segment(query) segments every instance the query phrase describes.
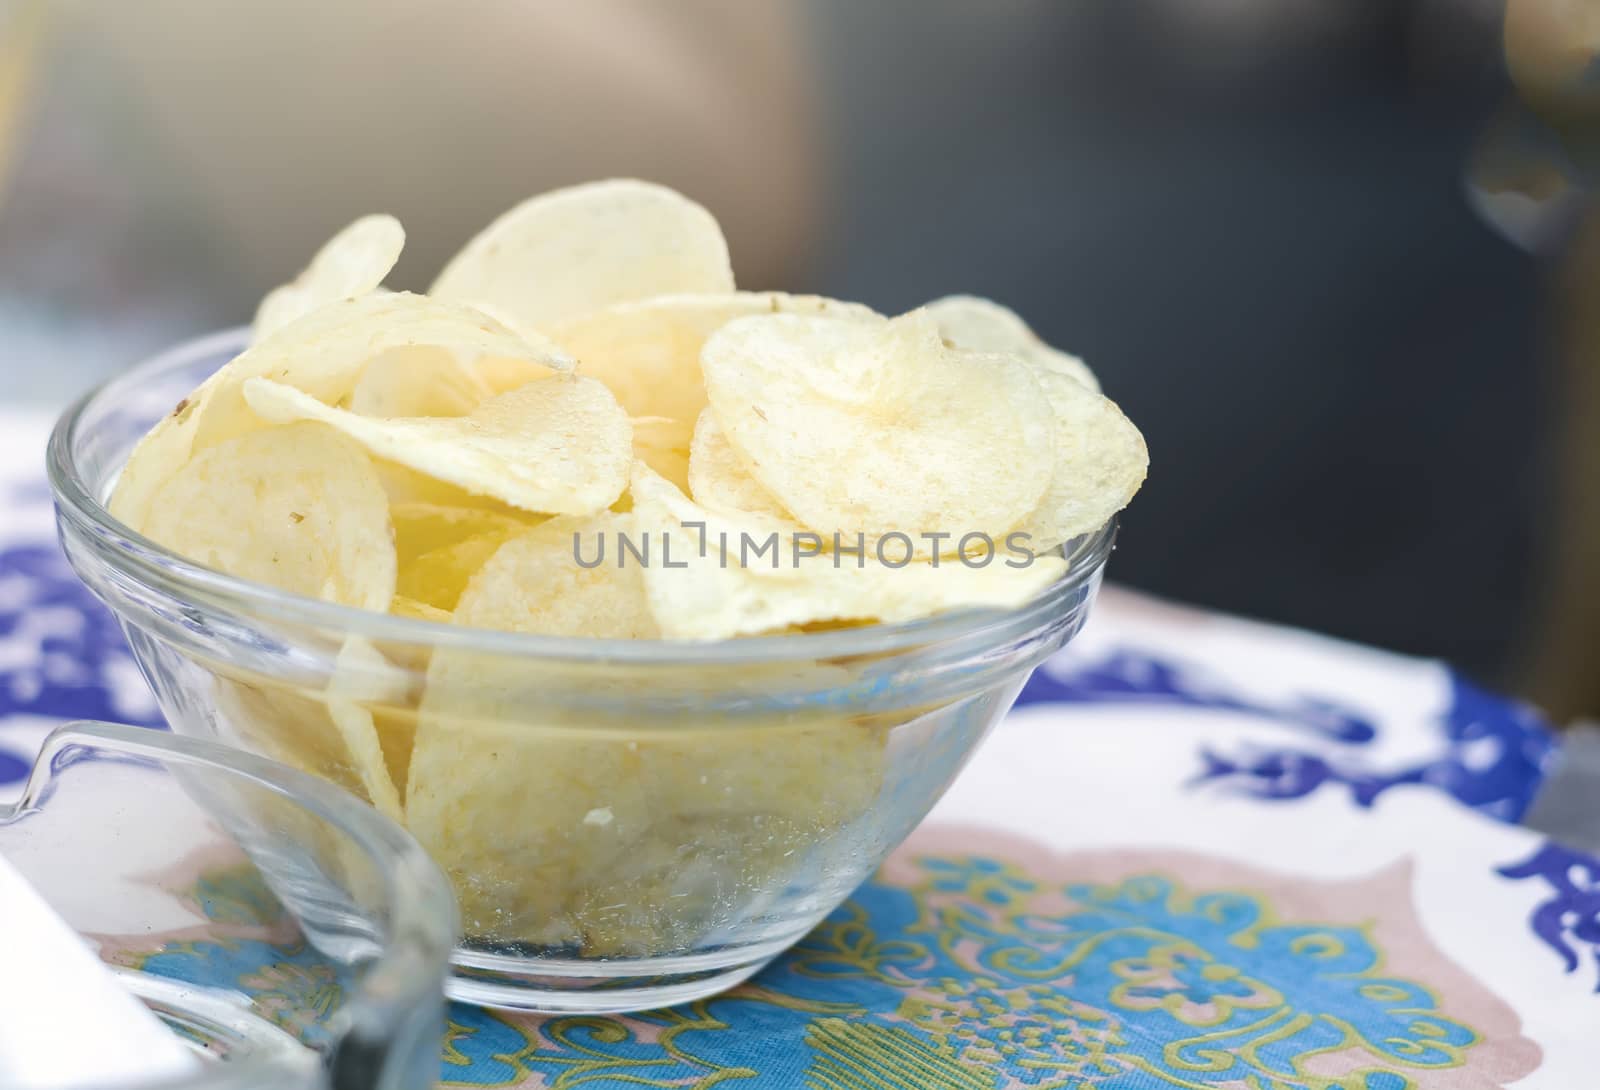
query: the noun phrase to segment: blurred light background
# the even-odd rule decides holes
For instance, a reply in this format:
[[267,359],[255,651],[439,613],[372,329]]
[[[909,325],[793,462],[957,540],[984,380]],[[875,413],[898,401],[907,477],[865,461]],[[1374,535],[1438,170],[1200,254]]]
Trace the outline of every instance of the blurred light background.
[[432,4],[416,0],[316,3],[306,0],[0,0],[0,402],[54,408],[91,382],[182,336],[247,320],[260,293],[292,275],[327,234],[364,211],[397,213],[411,237],[395,286],[421,287],[458,244],[505,207],[544,188],[602,176],[637,175],[682,188],[722,218],[744,287],[823,291],[895,311],[952,291],[986,294],[1016,307],[1048,340],[1085,356],[1150,440],[1151,479],[1127,515],[1113,576],[1151,592],[1444,658],[1540,700],[1561,718],[1600,707],[1600,229],[1589,226],[1582,171],[1592,167],[1600,4],[1574,0],[1388,0],[711,0]]

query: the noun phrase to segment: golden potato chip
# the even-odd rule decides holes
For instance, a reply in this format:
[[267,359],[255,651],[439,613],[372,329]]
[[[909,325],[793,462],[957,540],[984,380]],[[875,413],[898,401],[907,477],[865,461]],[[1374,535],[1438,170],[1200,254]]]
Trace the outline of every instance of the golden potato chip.
[[[860,727],[830,712],[774,712],[768,722],[744,713],[741,730],[720,729],[699,712],[693,725],[660,720],[632,723],[562,704],[555,694],[584,688],[572,678],[521,658],[441,648],[430,671],[406,793],[408,827],[453,876],[468,934],[487,939],[581,946],[586,954],[665,953],[683,947],[786,875],[793,856],[856,818],[882,783],[884,732]],[[643,545],[631,516],[608,514],[589,519],[558,518],[506,544],[474,579],[457,610],[457,623],[509,631],[616,639],[656,637],[637,563],[618,568],[610,552],[598,563],[600,540],[612,551],[623,534]],[[602,699],[617,686],[653,691],[662,678],[611,674],[595,694]]]
[[619,303],[551,325],[551,337],[578,360],[580,373],[605,381],[631,415],[660,416],[676,421],[687,437],[706,402],[699,355],[708,336],[735,318],[774,313],[821,315],[868,320],[879,317],[867,307],[816,296],[742,292],[738,293],[671,295]]
[[397,616],[440,623],[450,623],[452,619],[451,612],[411,598],[398,595],[391,602],[389,612]]
[[260,377],[292,387],[327,405],[338,405],[350,396],[370,363],[391,350],[433,348],[444,350],[463,368],[476,359],[491,357],[523,360],[547,372],[570,366],[568,358],[547,356],[483,313],[464,306],[401,292],[342,301],[319,309],[250,348],[226,366],[192,398],[198,418],[194,442],[195,451],[262,425],[243,400],[242,387],[249,378]]
[[330,239],[294,281],[269,293],[260,304],[253,324],[252,339],[257,342],[296,320],[329,303],[360,297],[376,290],[395,265],[404,246],[405,234],[401,224],[391,215],[367,215],[353,222]]
[[509,538],[527,527],[520,527],[516,530],[492,531],[465,538],[400,561],[397,589],[397,596],[420,602],[439,610],[450,612],[455,610],[458,600],[472,578]]
[[190,457],[198,424],[197,408],[222,384],[221,371],[212,375],[162,419],[136,444],[118,475],[107,507],[115,517],[136,531],[145,532],[152,496]]
[[1020,529],[1029,535],[1031,548],[1042,553],[1076,536],[1097,530],[1128,504],[1145,479],[1149,459],[1143,436],[1113,402],[1064,373],[1040,369],[1037,375],[1056,418],[1055,438],[1056,458],[1054,473],[1039,506],[1024,521]]
[[731,292],[733,279],[726,243],[714,218],[701,206],[663,186],[623,179],[581,185],[536,196],[501,216],[473,239],[446,266],[429,291],[436,298],[484,305],[520,326],[537,328],[617,302],[677,292]]
[[[692,427],[676,420],[662,417],[635,417],[633,421],[634,437],[633,450],[635,459],[643,462],[667,479],[683,488],[688,488]],[[625,495],[619,504],[631,506],[631,498]]]
[[645,467],[635,465],[631,488],[639,527],[657,535],[657,561],[644,569],[645,586],[656,621],[666,638],[713,640],[783,631],[792,626],[839,620],[907,621],[950,610],[972,608],[1010,609],[1023,605],[1064,574],[1068,565],[1062,557],[1009,551],[997,540],[980,567],[952,557],[934,563],[911,559],[911,543],[881,552],[871,543],[855,552],[859,538],[842,539],[846,548],[835,552],[833,540],[770,519],[714,512],[695,503]]
[[245,396],[251,409],[265,421],[315,420],[336,428],[366,448],[371,454],[472,493],[489,497],[526,511],[557,514],[590,514],[610,506],[626,487],[632,440],[628,418],[602,383],[578,376],[565,376],[527,385],[486,401],[466,417],[383,419],[364,417],[329,406],[290,386],[254,377],[245,382]]
[[153,493],[145,532],[155,541],[192,560],[228,574],[358,608],[386,610],[395,592],[396,559],[385,492],[366,453],[355,443],[322,424],[304,423],[252,432],[201,451]]
[[402,563],[428,552],[485,534],[501,534],[508,537],[537,525],[539,518],[508,508],[485,505],[464,506],[421,502],[392,503],[390,514],[394,528],[397,553]]
[[221,740],[267,756],[279,762],[326,779],[380,808],[388,804],[381,787],[376,798],[369,790],[369,776],[373,766],[350,752],[345,731],[331,720],[323,692],[310,693],[254,679],[249,682],[216,675],[210,701],[219,719],[218,732]]
[[738,453],[727,441],[713,413],[708,408],[701,413],[694,432],[688,469],[689,490],[695,502],[714,510],[736,513],[743,512],[792,524],[793,518],[755,479]]
[[327,715],[344,744],[366,796],[379,811],[396,821],[404,820],[400,796],[387,764],[371,707],[403,705],[407,701],[408,679],[406,673],[389,662],[368,640],[352,635],[346,641],[336,661],[326,700]]
[[365,365],[350,394],[340,406],[359,415],[384,418],[420,416],[454,417],[466,415],[494,394],[487,383],[473,370],[466,367],[446,348],[432,345],[416,345],[387,350]]
[[[560,740],[548,774],[612,765],[619,775],[604,781],[591,775],[573,785],[569,806],[581,832],[566,841],[582,849],[599,840],[611,849],[572,855],[566,883],[565,914],[577,923],[584,953],[591,956],[667,953],[688,950],[707,933],[733,923],[752,905],[780,892],[808,850],[834,837],[869,808],[884,782],[886,730],[860,727],[841,715],[813,712],[787,716],[743,717],[738,729],[714,725],[697,730],[678,722],[671,731],[651,730],[647,724],[631,734],[593,741],[569,734]],[[509,852],[487,866],[490,873],[515,859]]]
[[375,458],[374,465],[394,508],[414,506],[481,511],[534,525],[543,517],[519,510],[493,498],[476,494],[385,459]]
[[506,542],[476,574],[454,612],[455,622],[466,626],[536,634],[604,638],[655,638],[658,634],[645,600],[642,574],[637,564],[617,565],[619,541],[643,542],[630,515],[605,512],[585,518],[557,517]]
[[1055,459],[1052,412],[1030,367],[1016,357],[972,353],[944,346],[932,317],[914,312],[893,320],[873,322],[787,315],[742,318],[722,327],[707,340],[701,358],[710,403],[723,432],[762,487],[807,528],[825,534],[909,535],[920,556],[938,548],[953,553],[961,536],[980,531],[998,537],[1013,529],[1038,505],[1051,478]]
[[[382,416],[379,403],[401,384],[411,382],[410,403],[422,399],[440,409],[451,402],[450,390],[473,390],[478,400],[485,396],[483,384],[463,367],[481,352],[523,352],[522,364],[548,373],[548,367],[572,365],[568,356],[545,358],[507,332],[483,328],[488,320],[470,309],[446,307],[415,295],[371,296],[327,307],[241,355],[212,375],[153,428],[134,449],[119,477],[109,505],[112,513],[134,529],[143,530],[152,494],[198,450],[262,425],[243,403],[239,388],[245,378],[263,373],[301,388],[330,403],[351,402],[372,364],[379,370],[359,397],[359,411]],[[427,382],[411,378],[412,363]]]
[[[466,924],[480,933],[507,934],[506,911],[519,913],[511,933],[534,941],[565,941],[558,910],[572,884],[546,881],[567,857],[547,830],[563,828],[569,799],[593,797],[584,785],[595,771],[570,766],[584,754],[570,739],[549,739],[540,729],[538,714],[524,702],[538,671],[526,663],[442,648],[434,656],[410,765],[407,825],[456,878]],[[455,622],[473,627],[548,635],[605,638],[650,637],[656,635],[638,569],[605,564],[587,567],[576,562],[574,535],[594,541],[630,532],[632,516],[607,513],[587,518],[557,518],[504,544],[471,581],[455,612]],[[508,813],[527,815],[504,829],[500,847],[481,843],[465,849],[452,866],[447,848],[491,811],[504,790],[520,799]],[[517,873],[489,877],[482,857],[507,850],[509,844],[530,849]],[[494,708],[518,729],[502,735],[493,719],[483,722],[483,708]],[[495,701],[514,698],[523,708],[517,717]]]
[[1078,535],[1098,529],[1129,502],[1143,481],[1149,460],[1142,436],[1114,403],[1099,395],[1100,386],[1083,361],[1044,344],[1017,314],[997,302],[959,294],[936,300],[924,308],[938,323],[942,337],[959,348],[1015,354],[1031,365],[1056,417],[1056,467],[1044,498],[1020,528],[1031,536],[1032,547],[1042,552]]
[[999,303],[971,295],[952,295],[927,303],[923,309],[935,318],[942,337],[956,348],[989,353],[1005,353],[1018,356],[1037,368],[1073,378],[1092,391],[1100,391],[1099,382],[1083,360],[1054,348],[1042,341],[1018,314]]

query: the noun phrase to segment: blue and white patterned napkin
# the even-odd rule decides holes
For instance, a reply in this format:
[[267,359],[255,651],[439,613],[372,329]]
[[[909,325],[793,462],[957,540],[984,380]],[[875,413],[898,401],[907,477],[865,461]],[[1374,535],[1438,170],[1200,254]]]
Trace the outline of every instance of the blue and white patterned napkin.
[[[1595,1085],[1600,1050],[1600,863],[1517,826],[1554,761],[1555,742],[1534,715],[1469,683],[1446,668],[1296,632],[1159,604],[1124,591],[1108,590],[1086,632],[1031,680],[1019,704],[911,841],[819,929],[767,971],[724,997],[627,1018],[509,1016],[456,1007],[440,1073],[446,1084],[602,1090],[661,1088],[984,1088],[1330,1090],[1571,1089]],[[63,717],[155,722],[155,712],[114,624],[77,584],[55,547],[42,475],[43,422],[0,418],[0,796],[14,789],[43,733]],[[193,950],[168,960],[180,976],[202,972]]]

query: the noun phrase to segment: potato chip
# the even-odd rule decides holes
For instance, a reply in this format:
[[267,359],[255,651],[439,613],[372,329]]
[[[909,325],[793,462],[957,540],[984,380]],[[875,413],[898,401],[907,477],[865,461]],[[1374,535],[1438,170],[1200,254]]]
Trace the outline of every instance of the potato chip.
[[928,303],[922,309],[934,317],[942,337],[955,348],[990,353],[1004,353],[1019,356],[1038,369],[1071,377],[1092,391],[1100,391],[1099,382],[1083,360],[1048,345],[1040,339],[1019,315],[999,303],[971,295],[951,295]]
[[267,294],[258,308],[252,331],[252,341],[259,341],[324,305],[365,295],[377,289],[396,263],[405,243],[405,232],[394,216],[369,214],[353,222],[328,241],[294,281]]
[[868,322],[788,315],[743,318],[722,327],[706,342],[701,359],[711,406],[724,433],[762,487],[809,529],[825,534],[908,534],[921,554],[932,550],[933,534],[946,534],[939,548],[952,552],[962,535],[979,531],[998,537],[1015,527],[1038,505],[1051,478],[1055,459],[1052,412],[1030,367],[1012,356],[973,353],[945,347],[930,316],[916,312],[888,321]]
[[541,373],[571,369],[572,359],[556,351],[529,345],[491,319],[471,309],[403,293],[370,296],[328,305],[254,346],[214,374],[185,399],[136,446],[120,476],[108,506],[114,515],[136,530],[145,531],[152,495],[196,452],[264,425],[244,403],[241,390],[244,380],[261,375],[291,385],[330,405],[349,399],[369,364],[389,351],[404,348],[437,348],[448,352],[463,367],[476,360],[493,359]]
[[1042,553],[1076,536],[1097,530],[1128,504],[1145,479],[1149,459],[1143,436],[1114,403],[1065,373],[1040,369],[1037,375],[1056,418],[1055,439],[1056,459],[1053,477],[1037,509],[1027,517],[1020,529],[1029,535],[1031,548]]
[[508,537],[529,529],[538,523],[538,518],[509,508],[485,505],[481,506],[452,505],[421,502],[392,503],[390,514],[395,533],[396,551],[402,563],[428,552],[485,534],[501,534]]
[[392,600],[389,610],[391,614],[412,619],[423,620],[438,623],[450,623],[452,619],[451,612],[411,598],[398,595]]
[[779,893],[793,874],[797,858],[836,835],[868,809],[884,782],[886,730],[860,727],[844,716],[814,712],[800,715],[741,718],[739,730],[715,725],[697,730],[677,722],[670,731],[642,729],[597,741],[568,735],[548,774],[612,765],[619,774],[608,780],[589,779],[586,797],[580,785],[569,803],[589,841],[608,841],[611,850],[573,856],[563,914],[577,923],[586,956],[657,954],[688,950],[707,933],[732,923],[749,905]]
[[577,376],[532,383],[483,403],[470,415],[459,418],[374,419],[333,408],[290,386],[257,378],[247,380],[244,393],[251,409],[264,420],[315,420],[334,427],[365,447],[371,454],[475,494],[490,497],[526,511],[557,514],[590,514],[610,506],[626,487],[632,439],[628,418],[602,383]]
[[[573,798],[591,798],[590,778],[605,769],[573,767],[560,757],[581,761],[586,752],[570,739],[547,739],[526,702],[530,680],[537,686],[537,671],[523,661],[441,648],[434,656],[410,765],[407,825],[453,874],[468,930],[560,942],[576,936],[560,933],[559,906],[569,893],[571,880],[550,882],[553,872],[572,864],[560,845]],[[560,636],[634,638],[655,636],[639,569],[603,564],[587,567],[576,561],[574,536],[608,540],[633,528],[632,516],[604,513],[588,518],[556,518],[502,546],[469,585],[456,609],[455,622],[475,627]],[[504,801],[504,791],[516,797],[511,813],[526,814],[526,820],[507,823],[495,843],[460,844],[457,839]],[[510,852],[523,861],[515,873],[497,874],[484,857]],[[523,710],[514,716],[496,701],[513,698]],[[497,716],[516,729],[501,731]]]
[[[471,369],[496,394],[504,393],[547,376],[550,370],[529,364],[527,360],[485,355],[470,364]],[[522,322],[489,304],[477,303],[473,308],[486,314],[514,333],[518,338],[537,351],[541,358],[548,358],[560,361],[561,365],[557,370],[564,372],[575,370],[576,360],[543,332]]]
[[638,565],[617,566],[619,541],[642,542],[631,516],[607,512],[585,518],[555,518],[506,542],[472,579],[455,612],[456,623],[474,627],[549,635],[615,638],[656,638],[657,629],[645,601],[642,574]]
[[[745,712],[740,731],[706,725],[703,704],[693,726],[663,718],[644,723],[608,719],[604,711],[559,706],[547,694],[573,691],[572,678],[541,675],[547,663],[441,648],[430,672],[407,791],[407,825],[454,877],[467,933],[486,939],[580,945],[586,954],[663,953],[682,948],[786,874],[794,856],[863,812],[883,782],[885,735],[829,712],[774,711],[769,722]],[[617,566],[612,552],[622,535],[643,543],[631,516],[608,514],[589,519],[555,519],[503,546],[464,594],[455,620],[476,627],[577,637],[652,638],[658,634],[648,609],[639,565]],[[663,679],[609,672],[596,698],[621,689],[654,692]]]
[[494,394],[488,384],[473,370],[463,366],[446,348],[430,345],[417,345],[391,349],[374,358],[365,366],[350,393],[341,406],[359,415],[384,418],[419,416],[453,417],[466,415]]
[[632,416],[661,416],[678,422],[686,439],[706,402],[699,357],[706,339],[720,327],[737,318],[770,313],[810,314],[869,320],[879,317],[867,307],[814,296],[770,292],[672,295],[620,303],[552,325],[551,337],[579,361],[579,372],[605,382]]
[[566,358],[546,355],[482,313],[463,306],[406,293],[369,296],[325,306],[240,354],[219,373],[216,386],[199,399],[195,451],[262,425],[243,401],[242,386],[249,378],[262,377],[295,388],[326,405],[337,405],[350,396],[370,363],[394,349],[442,348],[464,369],[471,361],[486,357],[523,360],[543,371],[561,370],[570,363]]
[[217,675],[209,703],[215,710],[219,739],[328,780],[380,808],[388,804],[381,786],[377,798],[368,791],[371,762],[355,757],[346,743],[346,733],[331,721],[322,692],[307,692],[254,679],[248,682]]
[[157,542],[198,563],[232,575],[346,605],[381,611],[387,608],[395,590],[396,560],[385,493],[370,460],[360,446],[321,424],[305,423],[252,432],[201,451],[153,494],[145,533]]
[[[1024,605],[1067,571],[1061,556],[1009,553],[998,540],[981,567],[948,557],[939,563],[909,560],[909,547],[880,553],[870,544],[859,553],[830,550],[835,542],[770,519],[714,512],[695,503],[647,468],[636,465],[632,482],[635,515],[641,528],[666,537],[666,546],[657,545],[658,561],[643,570],[650,606],[663,635],[678,639],[713,640],[777,632],[792,626],[839,620],[906,621],[961,608],[1011,609]],[[848,550],[857,542],[844,538]]]
[[747,466],[736,450],[728,443],[713,413],[708,408],[701,413],[694,432],[688,470],[689,490],[695,502],[714,510],[735,513],[741,512],[790,523],[794,520],[751,475]]
[[[633,450],[635,459],[643,462],[664,477],[682,488],[688,488],[692,427],[676,420],[662,417],[640,417],[633,419],[634,437]],[[624,496],[620,504],[631,505],[631,497]]]
[[110,512],[126,525],[139,532],[145,532],[152,497],[159,488],[189,460],[198,424],[198,408],[222,383],[221,372],[216,372],[158,422],[135,446],[117,477],[108,505]]
[[347,639],[335,663],[334,674],[327,691],[327,715],[343,742],[364,789],[364,794],[380,812],[397,821],[404,820],[400,795],[388,767],[371,706],[403,705],[407,702],[409,683],[406,673],[393,665],[367,640],[353,635]]
[[396,590],[399,597],[411,599],[446,612],[454,611],[461,595],[472,578],[507,540],[517,531],[499,530],[476,535],[401,560]]
[[732,291],[733,279],[726,243],[714,218],[704,208],[668,188],[633,180],[611,180],[553,191],[532,198],[501,216],[472,240],[446,266],[429,291],[436,298],[484,305],[520,326],[537,328],[618,302],[671,293]]

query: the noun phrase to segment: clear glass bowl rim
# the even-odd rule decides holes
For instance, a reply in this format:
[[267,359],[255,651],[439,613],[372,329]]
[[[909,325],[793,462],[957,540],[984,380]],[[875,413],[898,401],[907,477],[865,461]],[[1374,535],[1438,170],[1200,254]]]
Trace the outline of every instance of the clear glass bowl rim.
[[[349,1033],[411,1014],[424,1003],[443,1002],[442,989],[458,927],[454,897],[442,872],[410,834],[338,787],[268,759],[218,743],[143,727],[80,719],[63,725],[48,734],[17,800],[0,805],[0,823],[14,822],[39,809],[57,772],[58,762],[75,748],[96,747],[123,757],[222,771],[283,797],[339,829],[371,860],[382,883],[389,908],[389,938],[380,955],[365,966],[349,1005]],[[206,1066],[186,1078],[129,1084],[139,1090],[219,1090],[267,1086],[282,1071],[280,1063],[271,1057]]]
[[141,535],[114,517],[82,476],[76,455],[78,430],[90,412],[112,403],[154,374],[192,364],[209,356],[236,355],[248,342],[248,329],[239,326],[183,342],[84,393],[63,412],[52,431],[47,450],[47,473],[59,511],[84,530],[97,558],[124,575],[181,603],[206,605],[240,618],[319,627],[377,640],[555,661],[611,662],[654,666],[740,664],[886,653],[923,645],[960,641],[989,646],[1015,639],[1048,625],[1103,567],[1113,548],[1118,524],[1114,518],[1098,530],[1067,543],[1068,572],[1024,605],[1012,610],[961,610],[914,621],[818,632],[712,641],[634,640],[559,637],[486,630],[365,610],[302,596],[202,567]]

